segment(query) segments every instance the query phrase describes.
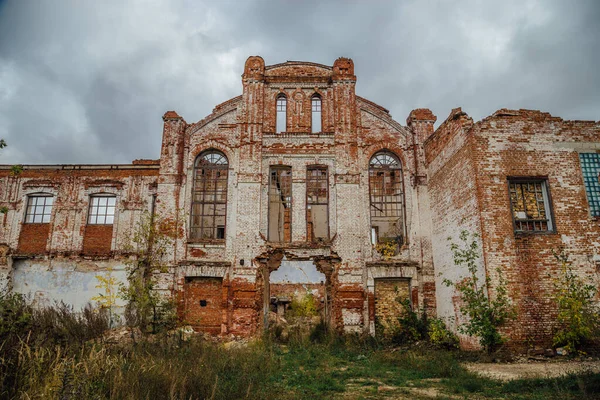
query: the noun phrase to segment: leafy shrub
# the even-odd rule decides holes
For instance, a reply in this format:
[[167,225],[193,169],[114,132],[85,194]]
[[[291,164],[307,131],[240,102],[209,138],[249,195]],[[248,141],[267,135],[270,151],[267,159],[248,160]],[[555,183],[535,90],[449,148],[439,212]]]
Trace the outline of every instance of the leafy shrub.
[[496,297],[491,299],[487,295],[487,288],[491,286],[490,279],[486,272],[484,282],[481,284],[478,274],[477,261],[479,257],[478,234],[470,234],[463,230],[459,236],[462,246],[452,242],[450,247],[453,254],[454,264],[459,267],[467,267],[468,276],[459,282],[453,282],[444,278],[444,284],[449,287],[454,287],[458,292],[462,301],[460,311],[469,318],[467,322],[459,327],[459,331],[468,335],[479,337],[480,343],[488,352],[492,352],[505,341],[498,329],[503,326],[510,320],[515,318],[515,311],[507,294],[506,283],[500,269],[496,270],[500,280],[495,289]]
[[433,318],[429,319],[428,332],[428,337],[430,342],[437,347],[449,349],[453,348],[457,348],[459,342],[457,337],[454,333],[447,329],[445,322],[440,318]]
[[553,341],[554,346],[562,346],[571,351],[580,351],[582,343],[597,336],[600,330],[600,314],[594,302],[594,298],[598,289],[593,285],[585,282],[573,272],[568,256],[563,250],[554,254],[560,265],[560,276],[553,281],[557,292],[555,300],[558,307],[557,320],[559,327],[554,336]]
[[317,306],[317,301],[314,295],[308,290],[306,293],[299,295],[294,296],[290,304],[290,310],[285,314],[294,317],[310,317],[318,315]]

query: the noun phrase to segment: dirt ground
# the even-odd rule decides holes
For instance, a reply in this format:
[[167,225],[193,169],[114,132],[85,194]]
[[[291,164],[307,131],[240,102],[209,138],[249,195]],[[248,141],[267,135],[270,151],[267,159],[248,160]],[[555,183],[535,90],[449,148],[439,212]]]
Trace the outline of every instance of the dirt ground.
[[552,378],[573,373],[593,372],[600,373],[600,359],[593,361],[551,361],[547,362],[531,361],[527,361],[511,363],[468,363],[464,364],[468,370],[493,379],[504,380],[539,378]]

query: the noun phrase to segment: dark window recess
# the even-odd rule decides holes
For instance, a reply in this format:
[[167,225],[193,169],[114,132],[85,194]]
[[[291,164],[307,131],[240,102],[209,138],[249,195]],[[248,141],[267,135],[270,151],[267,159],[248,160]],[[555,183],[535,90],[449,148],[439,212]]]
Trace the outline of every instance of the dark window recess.
[[375,154],[370,161],[369,170],[370,209],[371,225],[371,241],[374,246],[385,242],[401,245],[405,243],[404,205],[403,178],[400,160],[390,151],[384,150]]
[[550,208],[550,204],[547,184],[546,180],[536,179],[511,179],[509,182],[509,192],[515,232],[542,232],[553,231],[553,227]]
[[221,240],[225,238],[227,198],[228,168],[228,161],[224,154],[215,150],[211,150],[201,154],[196,160],[194,182],[193,184],[190,237],[192,239],[208,240],[215,239]]
[[307,208],[306,212],[307,222],[307,237],[308,241],[320,241],[329,239],[328,199],[328,171],[326,166],[310,166],[307,170],[306,188],[307,198]]
[[291,217],[292,195],[292,172],[291,167],[283,166],[276,167],[271,167],[269,183],[269,203],[268,226],[268,235],[269,241],[276,242],[291,242]]
[[206,307],[207,305],[207,300],[200,300],[200,306],[202,307]]

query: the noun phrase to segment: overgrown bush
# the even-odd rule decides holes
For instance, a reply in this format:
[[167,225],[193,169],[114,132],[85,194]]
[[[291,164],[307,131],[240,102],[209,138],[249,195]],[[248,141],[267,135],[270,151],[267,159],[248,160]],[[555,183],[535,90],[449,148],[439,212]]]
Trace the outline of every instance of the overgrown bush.
[[[486,272],[483,284],[478,276],[477,261],[479,257],[478,235],[469,233],[463,230],[459,237],[462,245],[452,242],[450,247],[453,254],[454,264],[458,267],[467,267],[468,276],[456,283],[444,278],[444,284],[449,287],[453,287],[458,291],[461,301],[460,311],[469,319],[459,327],[459,331],[468,335],[479,337],[480,344],[490,353],[498,348],[505,340],[498,329],[515,317],[515,311],[507,294],[506,283],[500,269],[496,270],[500,281],[495,288],[495,298],[488,298],[487,291],[491,286],[491,280]],[[451,241],[452,237],[447,239]]]
[[587,283],[573,272],[571,263],[565,251],[554,252],[557,261],[560,265],[560,272],[558,278],[554,279],[554,285],[557,292],[555,299],[558,307],[557,321],[559,326],[553,337],[554,346],[564,347],[570,351],[581,351],[581,345],[587,341],[599,335],[600,329],[600,313],[594,299],[598,289],[592,283]]
[[458,347],[459,342],[457,336],[452,332],[448,329],[444,321],[440,318],[432,318],[428,320],[428,338],[430,343],[439,348],[452,349]]

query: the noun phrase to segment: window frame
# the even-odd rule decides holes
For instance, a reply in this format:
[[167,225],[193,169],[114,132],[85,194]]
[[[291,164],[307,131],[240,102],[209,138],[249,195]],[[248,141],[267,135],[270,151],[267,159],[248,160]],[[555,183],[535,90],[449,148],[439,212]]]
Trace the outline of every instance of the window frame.
[[[315,93],[311,98],[311,133],[321,133],[323,130],[323,117],[322,108],[323,110],[322,103],[323,103],[322,98],[318,93]],[[317,132],[314,128],[314,117],[313,117],[315,112],[318,112],[320,116],[320,128]],[[314,101],[318,99],[318,106],[319,110],[318,111],[314,110],[315,106]]]
[[[553,203],[550,191],[550,187],[548,177],[544,176],[534,176],[530,177],[516,176],[509,176],[507,179],[507,191],[510,213],[514,234],[518,236],[527,235],[538,235],[553,234],[557,233],[556,226]],[[517,222],[521,221],[525,222],[529,221],[536,222],[529,219],[521,220],[517,220],[515,217],[515,213],[511,196],[511,184],[532,184],[541,183],[544,208],[548,229],[544,230],[517,230]]]
[[[293,170],[291,165],[269,165],[269,176],[267,188],[267,237],[269,242],[276,243],[289,243],[293,242]],[[271,204],[278,203],[272,200],[271,185],[273,181],[273,173],[288,172],[289,184],[289,200],[284,200],[279,204],[287,204],[289,208],[289,231],[290,241],[285,241],[285,229],[283,231],[282,236],[283,236],[281,241],[275,241],[271,240],[271,223],[270,219],[271,211]],[[285,228],[285,220],[283,222],[283,228]]]
[[[90,194],[89,198],[88,213],[86,223],[88,225],[104,226],[105,225],[114,225],[115,223],[117,211],[117,195],[110,193],[93,193],[95,194]],[[107,201],[106,209],[107,209],[105,214],[103,214],[105,221],[104,223],[98,223],[98,217],[101,215],[96,212],[96,222],[91,223],[92,211],[94,204],[94,199],[99,199],[102,198],[113,198],[114,200],[112,219],[112,223],[107,223],[106,218],[110,215],[108,212],[109,206]],[[101,207],[98,204],[97,208]]]
[[[24,211],[23,224],[49,224],[52,218],[52,210],[54,206],[55,195],[50,193],[32,193],[27,195],[27,199],[26,206]],[[52,204],[50,204],[48,213],[45,212],[47,206],[46,204],[46,200],[44,200],[44,204],[42,206],[42,214],[36,214],[35,210],[33,214],[28,213],[31,205],[35,209],[40,206],[37,203],[38,198],[52,198]],[[42,222],[35,222],[35,216],[42,215]],[[45,215],[49,216],[47,222],[44,222],[44,217]],[[31,204],[33,198],[37,200],[35,205]],[[28,216],[32,215],[32,221],[28,221]]]
[[[210,148],[199,153],[194,162],[193,180],[191,189],[190,218],[188,241],[193,242],[205,242],[222,243],[226,242],[227,228],[228,198],[229,192],[229,160],[226,154],[222,151],[214,148]],[[223,171],[225,179],[219,179],[216,177],[208,177],[215,182],[215,187],[212,191],[214,198],[212,201],[205,201],[206,193],[207,179],[205,175],[202,179],[202,187],[198,189],[197,184],[199,180],[199,170],[208,170],[216,171]],[[226,163],[217,163],[211,162],[203,167],[199,167],[202,159],[210,155],[217,155],[223,159]],[[224,189],[224,193],[222,193],[223,201],[218,201],[217,198],[219,190],[217,190],[217,181],[225,181]],[[212,215],[212,226],[208,228],[204,227],[203,217]],[[212,229],[212,237],[202,237],[205,229]],[[213,214],[204,214],[205,206],[212,206]],[[222,215],[217,213],[217,206],[224,206],[224,212]],[[199,205],[202,210],[200,214],[194,214],[194,208]],[[200,217],[200,226],[194,225],[194,217]],[[198,201],[195,200],[197,193],[202,193],[202,199]],[[217,223],[217,217],[223,217],[223,224]],[[218,237],[222,231],[222,238]],[[200,235],[195,234],[198,231]]]
[[[600,153],[595,151],[581,151],[578,155],[580,166],[579,170],[580,170],[584,188],[588,209],[588,215],[595,220],[600,220],[600,189],[599,191],[600,183]],[[590,156],[596,159],[597,166],[595,169],[592,181],[595,177],[595,181],[592,185],[588,185],[588,175],[586,175],[586,170],[591,169],[583,159]]]
[[[305,194],[306,198],[305,203],[305,218],[307,222],[307,237],[308,235],[308,209],[309,205],[327,205],[327,237],[323,240],[329,241],[331,237],[330,218],[330,198],[329,175],[329,167],[326,165],[318,164],[306,165],[306,187]],[[317,181],[320,179],[310,179],[310,171],[317,170],[325,171],[325,179],[327,194],[325,203],[321,202],[313,202],[309,203],[309,181]],[[312,238],[312,242],[317,242],[316,238]]]
[[[279,134],[287,132],[287,110],[288,112],[287,103],[287,96],[283,93],[281,93],[276,96],[275,114],[275,134]],[[283,129],[279,126],[279,117],[280,113],[285,114]],[[283,110],[280,110],[280,100],[283,100]]]
[[[379,243],[380,239],[385,239],[388,237],[381,237],[379,226],[373,225],[373,191],[372,172],[379,169],[383,170],[386,169],[395,171],[399,174],[400,180],[400,188],[401,192],[400,201],[400,206],[398,209],[398,219],[402,218],[402,241],[397,243],[399,248],[400,248],[409,244],[408,237],[408,226],[406,218],[406,197],[404,171],[401,158],[394,152],[388,149],[384,148],[373,153],[369,159],[367,172],[368,174],[368,189],[369,211],[369,223],[370,241],[372,241],[372,236],[373,228],[376,228],[377,244]],[[373,164],[373,160],[380,155],[384,155],[393,158],[398,165],[394,168],[385,167],[384,164]],[[375,165],[381,165],[378,167]]]

